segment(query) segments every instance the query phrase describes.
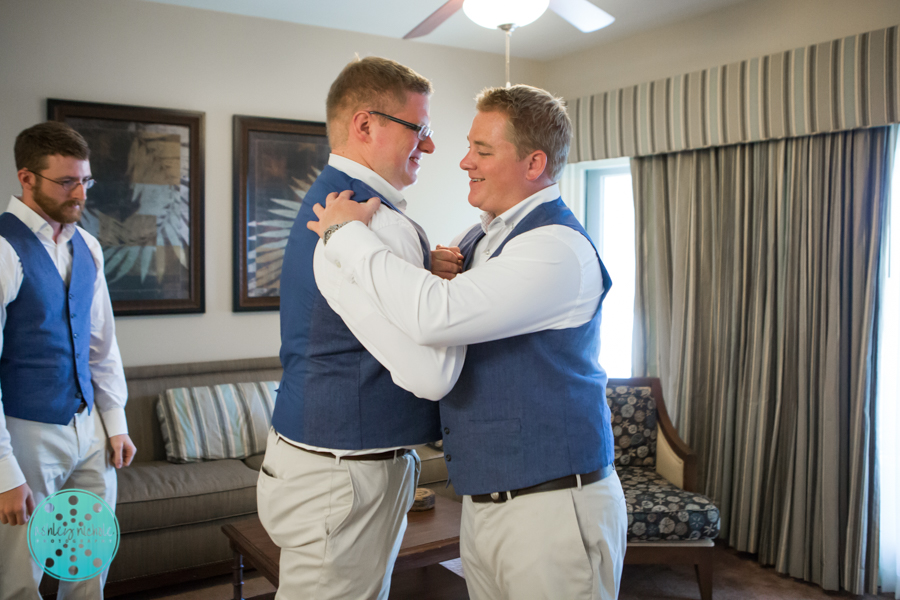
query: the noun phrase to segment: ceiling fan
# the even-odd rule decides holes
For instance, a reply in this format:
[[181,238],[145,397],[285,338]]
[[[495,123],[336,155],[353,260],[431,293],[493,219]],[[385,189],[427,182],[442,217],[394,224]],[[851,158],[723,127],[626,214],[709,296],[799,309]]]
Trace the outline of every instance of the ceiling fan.
[[492,29],[497,28],[506,32],[506,64],[507,88],[509,84],[509,46],[511,33],[516,28],[529,24],[538,18],[549,8],[577,28],[584,32],[591,32],[609,25],[616,19],[587,0],[449,0],[404,36],[404,40],[420,37],[430,33],[461,8],[472,21],[481,26]]

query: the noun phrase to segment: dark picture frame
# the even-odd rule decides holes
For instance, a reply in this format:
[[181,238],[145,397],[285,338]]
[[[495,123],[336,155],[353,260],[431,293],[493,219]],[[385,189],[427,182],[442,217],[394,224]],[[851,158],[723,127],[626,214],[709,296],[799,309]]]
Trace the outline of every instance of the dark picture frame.
[[91,170],[97,184],[90,191],[80,226],[99,239],[103,249],[106,275],[115,316],[149,315],[205,312],[204,281],[204,166],[205,112],[53,99],[47,99],[48,119],[67,123],[84,136],[91,150]]
[[278,310],[280,301],[280,277],[282,260],[289,233],[306,192],[326,165],[330,153],[325,123],[237,115],[233,117],[234,175],[234,312]]

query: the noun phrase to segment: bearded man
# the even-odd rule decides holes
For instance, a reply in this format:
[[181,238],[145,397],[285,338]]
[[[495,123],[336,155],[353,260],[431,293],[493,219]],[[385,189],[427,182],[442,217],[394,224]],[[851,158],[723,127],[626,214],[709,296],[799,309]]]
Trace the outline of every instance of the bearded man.
[[[20,132],[15,143],[15,160],[22,191],[21,198],[12,197],[6,212],[0,215],[0,435],[0,600],[40,598],[38,587],[43,571],[28,551],[26,526],[37,504],[60,489],[77,488],[91,492],[115,507],[117,488],[116,469],[130,464],[136,450],[127,432],[124,408],[127,392],[99,241],[75,224],[81,218],[88,190],[93,184],[86,140],[69,126],[58,122],[45,122]],[[107,571],[87,581],[61,581],[57,598],[102,598]]]

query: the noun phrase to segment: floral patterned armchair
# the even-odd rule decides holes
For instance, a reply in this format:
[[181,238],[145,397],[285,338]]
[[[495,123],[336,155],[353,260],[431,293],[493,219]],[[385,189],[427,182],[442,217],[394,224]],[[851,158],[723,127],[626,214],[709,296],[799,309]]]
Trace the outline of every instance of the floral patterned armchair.
[[628,515],[628,544],[625,563],[686,563],[695,565],[702,600],[712,600],[712,564],[713,540],[718,536],[720,525],[719,510],[711,500],[697,491],[697,473],[696,456],[677,434],[666,412],[659,378],[632,378],[628,379],[610,379],[607,386],[607,402],[610,407],[615,447],[615,465],[625,493]]

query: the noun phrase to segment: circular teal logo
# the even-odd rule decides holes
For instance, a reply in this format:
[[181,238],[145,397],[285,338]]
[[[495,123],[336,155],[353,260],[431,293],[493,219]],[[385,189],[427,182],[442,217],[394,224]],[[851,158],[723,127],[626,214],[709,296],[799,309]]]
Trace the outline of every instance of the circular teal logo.
[[77,581],[90,579],[97,576],[110,564],[118,549],[120,534],[119,525],[114,512],[105,501],[96,495],[81,489],[65,489],[45,498],[37,507],[28,523],[27,537],[29,549],[33,558],[48,575],[63,581]]

